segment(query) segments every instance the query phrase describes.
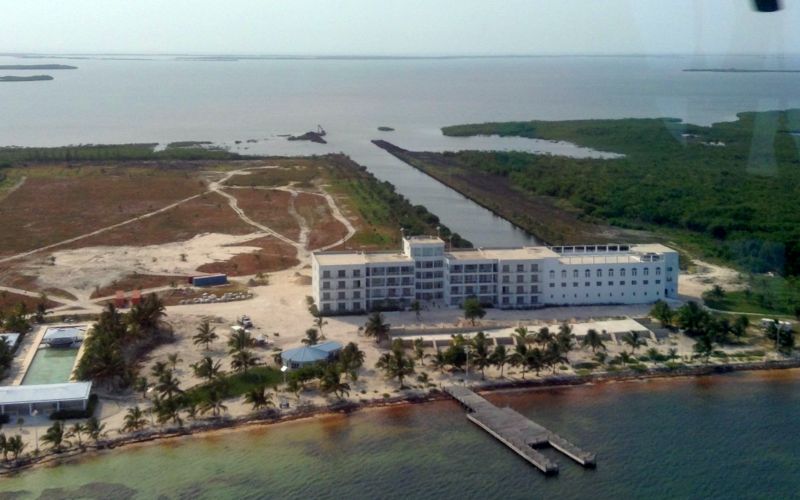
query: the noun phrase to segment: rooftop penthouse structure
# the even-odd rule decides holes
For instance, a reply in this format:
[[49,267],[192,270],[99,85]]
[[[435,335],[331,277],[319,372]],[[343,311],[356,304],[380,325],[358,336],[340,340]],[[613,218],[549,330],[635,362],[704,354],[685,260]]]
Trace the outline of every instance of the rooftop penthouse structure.
[[322,314],[355,314],[375,310],[404,309],[415,301],[459,308],[468,297],[476,297],[483,305],[507,309],[520,309],[558,305],[639,304],[678,296],[678,252],[659,244],[644,244],[636,245],[614,244],[547,247],[491,248],[464,249],[445,251],[445,242],[436,236],[403,237],[403,252],[315,252],[312,256],[312,277],[313,297]]

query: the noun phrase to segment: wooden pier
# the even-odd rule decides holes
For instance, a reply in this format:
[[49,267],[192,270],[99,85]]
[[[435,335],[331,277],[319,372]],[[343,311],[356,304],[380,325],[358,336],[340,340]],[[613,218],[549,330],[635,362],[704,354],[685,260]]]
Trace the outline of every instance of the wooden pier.
[[504,444],[516,453],[547,475],[558,474],[559,467],[536,449],[550,446],[585,467],[594,467],[596,463],[594,454],[582,450],[572,443],[525,417],[511,408],[499,408],[466,387],[462,386],[448,386],[443,390],[468,409],[467,418]]

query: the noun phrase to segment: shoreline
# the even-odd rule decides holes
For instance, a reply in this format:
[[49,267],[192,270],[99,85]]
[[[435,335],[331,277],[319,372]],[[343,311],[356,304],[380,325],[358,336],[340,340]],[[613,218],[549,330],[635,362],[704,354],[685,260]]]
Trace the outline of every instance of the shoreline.
[[[72,448],[58,453],[51,451],[44,452],[37,457],[29,457],[18,462],[3,463],[0,467],[0,480],[5,477],[13,477],[26,471],[42,467],[52,467],[74,463],[85,457],[95,456],[120,448],[131,448],[191,437],[202,437],[254,427],[268,426],[336,415],[346,416],[358,411],[421,404],[452,399],[439,389],[432,389],[423,394],[415,394],[357,402],[348,400],[322,407],[313,405],[303,406],[291,413],[283,415],[272,409],[237,417],[221,418],[178,428],[153,429],[135,434],[120,436],[104,441],[97,445],[84,444],[83,448]],[[800,358],[782,360],[729,364],[689,366],[676,369],[662,367],[650,369],[644,372],[629,370],[584,375],[550,376],[539,379],[499,381],[481,384],[478,380],[472,387],[479,394],[541,390],[565,387],[577,387],[597,384],[706,377],[741,372],[761,372],[800,369]]]

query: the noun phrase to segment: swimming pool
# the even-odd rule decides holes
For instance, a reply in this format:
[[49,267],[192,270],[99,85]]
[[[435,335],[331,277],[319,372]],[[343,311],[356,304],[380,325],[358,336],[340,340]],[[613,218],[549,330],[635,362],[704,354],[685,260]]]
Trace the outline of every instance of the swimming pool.
[[57,348],[43,347],[38,349],[22,381],[22,385],[48,384],[68,382],[79,350],[78,348]]

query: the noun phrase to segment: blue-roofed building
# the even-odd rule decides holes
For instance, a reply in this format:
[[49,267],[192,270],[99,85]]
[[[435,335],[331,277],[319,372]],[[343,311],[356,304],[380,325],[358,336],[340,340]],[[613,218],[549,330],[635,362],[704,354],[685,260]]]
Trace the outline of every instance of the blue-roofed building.
[[337,357],[342,348],[342,344],[334,341],[328,341],[319,344],[289,349],[282,352],[281,357],[283,364],[291,369],[296,369],[305,366],[332,361]]

